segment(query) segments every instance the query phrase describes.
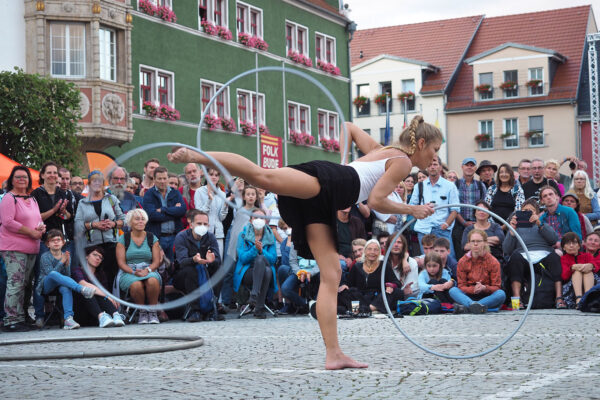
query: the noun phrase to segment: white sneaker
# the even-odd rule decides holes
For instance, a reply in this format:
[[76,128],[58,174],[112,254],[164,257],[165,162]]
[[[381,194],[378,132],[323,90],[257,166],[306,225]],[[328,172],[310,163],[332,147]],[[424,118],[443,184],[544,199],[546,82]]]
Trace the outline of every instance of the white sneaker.
[[114,322],[112,318],[105,312],[104,312],[100,315],[99,322],[99,327],[104,328],[112,327],[114,326]]
[[118,311],[114,313],[112,317],[113,321],[115,327],[121,327],[125,326],[125,323],[119,312]]
[[145,311],[140,311],[139,314],[138,320],[138,324],[148,324],[149,322],[148,317],[148,313]]
[[69,316],[66,320],[65,318],[63,329],[68,330],[76,329],[80,328],[80,324],[79,324],[74,320],[72,316]]
[[158,317],[157,312],[153,311],[155,312],[149,312],[148,315],[148,323],[151,324],[160,324],[160,321]]

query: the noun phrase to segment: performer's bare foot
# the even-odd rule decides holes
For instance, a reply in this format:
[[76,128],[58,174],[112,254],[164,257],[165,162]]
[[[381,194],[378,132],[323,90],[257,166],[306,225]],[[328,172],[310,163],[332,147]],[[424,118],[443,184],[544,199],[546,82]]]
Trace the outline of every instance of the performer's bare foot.
[[326,359],[325,368],[328,370],[335,370],[349,368],[368,368],[368,364],[358,362],[342,353],[343,352],[339,351],[333,354],[327,354]]
[[194,155],[196,154],[187,148],[183,147],[177,147],[179,148],[174,147],[171,152],[167,155],[168,161],[175,163],[185,163],[194,162]]

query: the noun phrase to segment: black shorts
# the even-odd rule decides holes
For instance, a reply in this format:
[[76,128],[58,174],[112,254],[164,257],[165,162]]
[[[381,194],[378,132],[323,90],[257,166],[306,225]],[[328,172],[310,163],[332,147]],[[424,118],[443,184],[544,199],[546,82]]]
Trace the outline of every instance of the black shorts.
[[281,217],[292,229],[292,241],[299,256],[308,259],[314,259],[306,237],[306,226],[315,223],[321,223],[330,226],[333,234],[334,243],[337,249],[338,245],[337,234],[337,211],[354,205],[358,199],[360,191],[360,179],[354,168],[327,161],[317,160],[289,167],[303,172],[318,179],[320,186],[320,191],[315,197],[308,199],[300,199],[283,195],[278,196],[278,205]]

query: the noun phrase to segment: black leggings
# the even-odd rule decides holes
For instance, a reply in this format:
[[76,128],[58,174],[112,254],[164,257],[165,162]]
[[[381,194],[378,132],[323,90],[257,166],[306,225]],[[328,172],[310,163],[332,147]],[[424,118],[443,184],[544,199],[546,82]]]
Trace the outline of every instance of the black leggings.
[[[173,286],[178,290],[186,294],[187,294],[195,290],[199,287],[198,276],[198,272],[195,265],[178,268],[173,278]],[[220,264],[212,263],[207,266],[207,268],[210,278],[215,274],[220,266]],[[221,282],[213,284],[213,294],[217,300],[222,286]],[[197,302],[191,302],[192,308],[199,307]]]
[[257,255],[253,262],[251,267],[245,272],[242,280],[242,284],[247,287],[251,288],[250,293],[250,299],[256,302],[256,309],[259,310],[264,308],[265,301],[271,281],[274,278],[272,272],[269,262],[264,255]]
[[[525,278],[531,278],[528,261],[523,257],[519,251],[515,251],[511,256],[505,270],[510,282],[524,282]],[[550,274],[554,282],[561,281],[561,277],[562,269],[560,257],[553,251],[537,263],[533,264],[534,270],[536,273],[540,273],[543,265]]]
[[80,293],[73,293],[74,318],[81,326],[98,326],[99,321],[97,316],[103,311],[112,316],[113,313],[117,311],[111,301],[107,298],[96,295],[90,299],[86,299]]

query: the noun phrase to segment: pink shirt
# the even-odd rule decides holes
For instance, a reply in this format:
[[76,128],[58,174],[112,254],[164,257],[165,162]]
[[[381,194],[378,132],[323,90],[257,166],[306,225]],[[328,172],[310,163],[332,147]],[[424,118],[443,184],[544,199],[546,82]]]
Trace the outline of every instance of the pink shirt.
[[27,254],[39,254],[40,241],[23,234],[17,232],[23,226],[35,229],[42,221],[41,216],[37,202],[33,197],[26,199],[19,197],[14,197],[12,194],[8,193],[4,195],[0,204],[0,251],[15,251]]

